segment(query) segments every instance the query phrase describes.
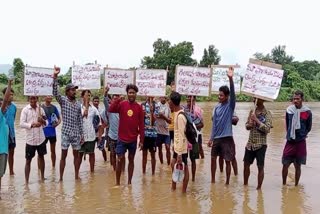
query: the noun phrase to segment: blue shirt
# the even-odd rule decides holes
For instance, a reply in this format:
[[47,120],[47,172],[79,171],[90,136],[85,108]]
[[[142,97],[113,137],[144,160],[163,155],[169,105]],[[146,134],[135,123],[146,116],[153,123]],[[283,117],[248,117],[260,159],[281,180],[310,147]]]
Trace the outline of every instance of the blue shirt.
[[[154,119],[151,114],[150,108],[150,104],[148,102],[144,102],[143,104],[142,102],[142,107],[145,113],[144,119],[145,127],[145,137],[157,137],[157,133],[156,128],[153,124],[152,126],[152,121],[150,120]],[[153,102],[154,108],[154,113],[155,115],[159,114],[159,106],[154,103],[156,102]]]
[[8,126],[6,122],[5,116],[3,114],[1,110],[0,111],[0,154],[8,154],[8,140],[9,130]]
[[110,113],[109,110],[109,99],[106,97],[104,97],[104,103],[105,109],[103,113],[103,114],[108,116],[109,128],[107,135],[113,140],[118,140],[118,136],[119,120],[119,113]]
[[233,136],[232,129],[232,119],[234,112],[236,99],[233,80],[231,80],[230,83],[230,96],[228,101],[224,103],[219,103],[215,108],[213,111],[213,124],[210,141],[211,140],[218,139],[220,138]]
[[43,105],[42,104],[42,108],[43,108],[46,115],[47,121],[48,119],[48,124],[47,126],[43,128],[45,136],[46,137],[55,137],[56,135],[56,130],[54,126],[55,123],[57,123],[60,116],[59,112],[56,106],[52,105],[47,106]]
[[12,139],[15,138],[15,130],[14,126],[15,120],[17,109],[16,105],[13,103],[11,103],[7,108],[6,113],[5,111],[4,115],[6,119],[7,124],[9,128],[9,132],[10,136]]

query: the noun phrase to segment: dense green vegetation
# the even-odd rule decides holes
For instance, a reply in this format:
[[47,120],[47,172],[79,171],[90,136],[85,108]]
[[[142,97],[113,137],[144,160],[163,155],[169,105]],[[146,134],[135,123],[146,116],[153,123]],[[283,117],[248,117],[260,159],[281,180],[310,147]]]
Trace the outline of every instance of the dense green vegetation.
[[[298,62],[300,61],[295,61],[293,56],[287,54],[284,46],[279,45],[273,48],[270,53],[265,54],[258,52],[253,54],[253,58],[283,65],[284,73],[284,78],[282,82],[282,86],[277,101],[288,101],[294,91],[298,89],[304,92],[306,101],[320,101],[320,64],[315,60]],[[203,57],[199,62],[192,57],[194,50],[193,43],[185,41],[173,45],[167,40],[158,39],[153,44],[153,48],[154,52],[152,56],[144,56],[141,61],[141,67],[159,69],[166,69],[170,70],[167,81],[168,86],[174,79],[174,74],[176,65],[185,65],[194,66],[196,65],[206,67],[213,64],[218,65],[221,59],[219,55],[219,50],[213,45],[209,45],[208,49],[204,49]],[[13,62],[14,68],[15,81],[14,88],[17,100],[24,100],[23,95],[23,80],[24,62],[19,58],[15,58]],[[71,68],[69,68],[68,72],[62,75],[60,75],[58,80],[62,91],[65,85],[71,81]],[[0,89],[4,88],[7,81],[7,76],[4,74],[0,74]],[[238,101],[249,101],[251,98],[241,94],[236,96]],[[213,95],[211,97],[201,98],[199,100],[216,100],[217,95]],[[99,94],[99,90],[94,90],[93,92],[94,96]],[[170,93],[169,88],[166,92]]]

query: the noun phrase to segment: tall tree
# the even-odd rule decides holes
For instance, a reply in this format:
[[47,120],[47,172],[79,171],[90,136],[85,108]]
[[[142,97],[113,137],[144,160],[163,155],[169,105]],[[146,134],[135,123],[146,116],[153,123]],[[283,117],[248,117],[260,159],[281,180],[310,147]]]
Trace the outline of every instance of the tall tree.
[[20,58],[15,58],[13,62],[13,71],[15,78],[15,83],[17,83],[17,84],[22,82],[23,80],[24,68],[25,66],[23,62]]
[[200,62],[200,66],[205,67],[209,66],[210,65],[218,65],[220,63],[221,57],[218,55],[219,51],[220,50],[216,49],[214,45],[210,45],[208,48],[208,50],[206,49],[204,49],[204,53],[201,61]]
[[167,80],[167,84],[170,84],[174,79],[174,74],[176,65],[187,65],[192,66],[197,64],[196,60],[192,58],[193,52],[194,50],[192,42],[186,42],[186,41],[173,45],[167,40],[157,39],[153,44],[153,49],[154,51],[153,56],[145,56],[141,61],[141,67],[156,69],[165,69],[168,67],[169,71]]

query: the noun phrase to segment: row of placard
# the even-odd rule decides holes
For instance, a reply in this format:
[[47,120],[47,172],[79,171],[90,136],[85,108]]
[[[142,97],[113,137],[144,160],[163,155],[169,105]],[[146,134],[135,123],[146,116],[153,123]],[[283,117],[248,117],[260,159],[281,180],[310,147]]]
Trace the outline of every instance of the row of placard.
[[[102,68],[97,64],[80,66],[76,65],[72,67],[72,82],[81,89],[101,89],[101,75],[104,70],[104,79],[105,85],[109,86],[111,94],[126,94],[125,88],[128,83],[136,84],[139,89],[138,96],[164,96],[166,93],[167,70],[153,69],[141,69],[133,70],[106,68]],[[228,66],[215,66],[210,68],[183,66],[177,66],[175,74],[175,83],[176,91],[184,95],[208,96],[212,93],[218,93],[221,85],[229,85],[229,81],[226,74]],[[277,98],[280,89],[283,76],[283,70],[276,68],[267,67],[262,65],[249,63],[246,70],[243,75],[243,80],[241,85],[240,66],[234,66],[234,83],[236,93],[243,93],[248,95],[262,98],[268,100],[273,100]],[[28,96],[33,95],[43,96],[52,94],[53,74],[53,69],[26,66],[24,77],[24,94]]]

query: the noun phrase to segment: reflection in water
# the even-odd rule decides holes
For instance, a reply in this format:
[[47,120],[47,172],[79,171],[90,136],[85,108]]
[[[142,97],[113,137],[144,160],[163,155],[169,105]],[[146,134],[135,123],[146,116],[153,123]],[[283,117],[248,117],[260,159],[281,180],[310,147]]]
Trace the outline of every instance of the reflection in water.
[[[318,182],[320,178],[319,152],[320,144],[316,143],[320,136],[316,130],[320,129],[320,104],[316,103],[309,103],[314,115],[313,130],[310,134],[308,140],[308,162],[306,167],[302,167],[301,185],[297,187],[292,186],[293,182],[290,178],[295,171],[290,167],[288,183],[290,186],[282,187],[281,174],[281,157],[284,144],[284,113],[288,103],[266,103],[267,108],[272,111],[274,127],[268,137],[268,146],[265,163],[265,178],[261,191],[256,191],[257,171],[255,163],[251,166],[251,174],[248,187],[243,187],[243,158],[245,145],[248,139],[248,132],[243,128],[252,103],[237,103],[236,110],[240,120],[237,126],[233,127],[239,170],[239,176],[231,175],[230,186],[225,186],[225,174],[217,173],[217,183],[211,185],[210,172],[210,148],[204,145],[205,159],[197,161],[197,168],[196,181],[189,183],[187,196],[181,193],[181,183],[177,187],[177,191],[172,192],[170,188],[171,182],[171,168],[165,164],[157,164],[155,176],[152,176],[149,169],[146,175],[142,175],[140,150],[137,152],[134,175],[131,186],[126,185],[127,179],[127,171],[121,178],[122,186],[115,188],[115,174],[109,162],[105,163],[97,149],[95,174],[90,173],[89,164],[82,164],[80,171],[81,181],[74,181],[73,157],[70,149],[66,165],[65,178],[63,183],[58,182],[59,173],[58,168],[51,169],[50,154],[46,155],[46,181],[41,184],[35,159],[33,160],[30,178],[30,184],[27,188],[24,184],[24,133],[18,126],[19,121],[16,121],[17,131],[17,143],[15,168],[16,174],[13,178],[6,174],[3,179],[2,198],[0,202],[0,213],[124,213],[291,213],[320,213],[320,207],[318,194],[320,190]],[[204,110],[205,119],[204,138],[204,143],[208,141],[211,129],[211,114],[214,103],[200,103]],[[57,149],[58,162],[60,155],[60,145],[58,140]],[[24,105],[19,104],[17,118]],[[58,130],[58,139],[60,138],[60,130]]]

